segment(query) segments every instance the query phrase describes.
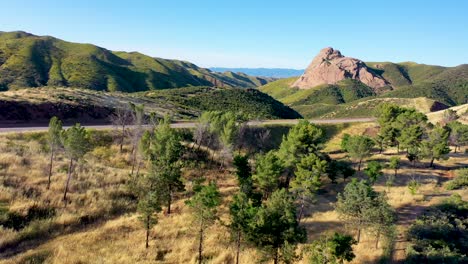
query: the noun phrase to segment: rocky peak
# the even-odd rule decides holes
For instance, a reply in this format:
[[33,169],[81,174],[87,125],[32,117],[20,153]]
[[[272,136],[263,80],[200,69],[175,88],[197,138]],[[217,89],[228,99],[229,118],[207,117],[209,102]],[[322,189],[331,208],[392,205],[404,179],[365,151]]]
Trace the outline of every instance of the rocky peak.
[[378,92],[380,89],[388,84],[383,78],[375,74],[369,69],[365,63],[357,59],[343,56],[339,50],[336,50],[330,47],[328,47],[321,50],[317,56],[313,60],[304,73],[297,81],[293,83],[292,87],[296,87],[302,89],[308,89],[321,84],[334,84],[344,79],[354,79],[358,80],[372,88]]

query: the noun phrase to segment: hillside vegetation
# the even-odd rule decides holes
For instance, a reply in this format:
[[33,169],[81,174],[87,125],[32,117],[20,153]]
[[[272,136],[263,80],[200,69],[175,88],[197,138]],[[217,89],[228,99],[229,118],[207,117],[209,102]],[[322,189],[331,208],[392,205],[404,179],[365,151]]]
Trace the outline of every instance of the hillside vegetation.
[[102,92],[85,89],[78,89],[59,87],[48,87],[10,91],[0,93],[0,123],[16,123],[20,122],[45,123],[53,116],[57,116],[68,122],[82,122],[86,123],[101,122],[109,122],[108,117],[118,108],[127,108],[129,103],[145,105],[147,114],[154,112],[159,116],[169,115],[175,119],[192,119],[200,115],[201,111],[216,110],[242,112],[252,118],[273,119],[289,119],[301,117],[297,112],[277,101],[271,97],[254,89],[226,88],[206,87],[192,87],[133,93],[129,94],[117,92]]
[[[53,118],[46,133],[0,134],[0,264],[33,263],[102,263],[211,263],[215,264],[256,263],[466,263],[466,248],[467,170],[462,168],[466,160],[467,128],[454,119],[447,124],[427,124],[426,116],[414,110],[387,104],[380,109],[377,123],[344,124],[321,126],[302,120],[294,126],[245,126],[242,115],[232,112],[211,111],[202,113],[199,125],[193,130],[171,128],[167,117],[144,130],[138,117],[111,131],[86,130],[78,125],[63,130],[59,119]],[[143,106],[135,106],[131,115],[136,117],[144,111]],[[148,97],[158,97],[150,92]]]
[[132,92],[191,86],[246,87],[254,87],[266,84],[270,79],[249,76],[241,73],[215,73],[188,62],[155,58],[136,52],[115,52],[90,44],[83,44],[67,42],[50,36],[37,36],[23,32],[0,32],[0,91],[29,87],[54,86],[77,87],[103,91],[113,91]]
[[[393,90],[376,95],[371,88],[356,80],[348,79],[343,80],[334,85],[321,85],[308,89],[291,88],[292,83],[299,77],[293,77],[272,82],[260,87],[258,89],[293,108],[306,117],[315,118],[344,117],[363,117],[372,115],[371,109],[379,102],[390,101],[407,106],[414,106],[424,112],[439,110],[451,106],[463,104],[468,102],[468,65],[462,65],[455,67],[447,67],[427,65],[410,62],[401,63],[381,62],[371,62],[366,64],[377,74],[385,78],[391,86]],[[423,105],[418,105],[423,101]]]

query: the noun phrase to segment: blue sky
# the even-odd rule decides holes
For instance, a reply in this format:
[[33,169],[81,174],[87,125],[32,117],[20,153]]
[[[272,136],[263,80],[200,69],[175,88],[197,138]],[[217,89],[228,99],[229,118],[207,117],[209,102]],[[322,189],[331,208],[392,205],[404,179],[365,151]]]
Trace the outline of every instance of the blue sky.
[[51,35],[68,41],[91,43],[113,50],[138,51],[156,57],[181,59],[190,61],[204,67],[216,66],[235,67],[279,67],[304,68],[321,48],[331,46],[340,50],[345,55],[368,61],[415,61],[421,63],[452,66],[468,62],[468,1],[460,0],[432,1],[408,0],[338,1],[290,0],[286,1],[246,0],[229,1],[199,0],[146,0],[116,1],[100,0],[61,1],[55,0],[0,0],[1,11],[0,22],[0,31],[22,30],[39,35]]

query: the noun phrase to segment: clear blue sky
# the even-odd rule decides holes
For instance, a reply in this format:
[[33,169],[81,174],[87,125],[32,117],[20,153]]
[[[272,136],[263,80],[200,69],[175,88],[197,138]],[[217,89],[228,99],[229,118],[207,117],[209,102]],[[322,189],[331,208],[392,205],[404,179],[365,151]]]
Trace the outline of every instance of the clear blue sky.
[[96,0],[62,1],[54,0],[0,0],[1,11],[0,20],[0,31],[22,30],[39,35],[51,35],[68,41],[92,43],[113,50],[138,51],[152,56],[187,60],[204,67],[215,66],[238,67],[281,67],[304,68],[321,48],[331,46],[340,50],[345,55],[359,58],[365,61],[415,61],[421,63],[452,66],[468,62],[468,1],[462,0],[391,0],[327,1],[301,0],[276,1],[270,0],[205,0],[177,0],[153,1],[136,0],[124,1]]

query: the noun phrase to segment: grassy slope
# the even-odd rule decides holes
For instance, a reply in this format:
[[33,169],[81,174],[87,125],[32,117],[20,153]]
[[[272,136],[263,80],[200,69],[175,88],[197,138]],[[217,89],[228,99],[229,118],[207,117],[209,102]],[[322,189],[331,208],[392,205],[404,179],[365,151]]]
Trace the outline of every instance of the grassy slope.
[[[191,195],[191,183],[195,178],[203,176],[218,183],[224,201],[219,210],[224,223],[228,223],[228,203],[232,194],[237,190],[235,175],[229,170],[219,171],[217,167],[201,170],[197,167],[184,169],[184,175],[187,191],[175,198],[173,215],[160,215],[158,224],[151,230],[149,251],[144,248],[144,230],[135,213],[135,203],[124,184],[128,176],[131,146],[125,145],[122,155],[118,150],[118,146],[102,140],[106,135],[96,136],[102,144],[86,155],[86,166],[78,171],[72,180],[69,196],[71,202],[65,209],[61,199],[66,173],[67,159],[60,153],[58,157],[50,190],[46,190],[47,179],[42,172],[47,169],[48,155],[43,149],[44,134],[0,135],[0,153],[2,180],[0,184],[0,205],[12,211],[23,212],[34,204],[56,207],[57,216],[51,219],[38,220],[23,230],[0,229],[0,246],[10,243],[29,241],[16,248],[19,254],[1,258],[0,263],[63,263],[64,258],[70,263],[156,263],[189,263],[194,263],[197,251],[197,229],[191,225],[190,211],[184,203],[185,199]],[[467,200],[467,191],[446,191],[440,185],[448,179],[456,165],[463,163],[464,156],[451,154],[449,160],[437,162],[444,169],[429,169],[421,166],[415,171],[401,154],[402,164],[393,187],[385,187],[386,175],[394,174],[392,170],[384,169],[385,175],[374,184],[377,191],[386,192],[390,204],[398,213],[397,231],[399,236],[403,236],[407,227],[426,206],[433,204],[454,192],[458,192]],[[337,192],[341,192],[345,184],[340,178],[335,186],[324,178],[323,191],[316,196],[316,203],[306,210],[302,225],[307,228],[309,242],[325,232],[345,231],[345,222],[339,218],[333,207]],[[216,222],[207,232],[204,253],[211,263],[234,263],[234,247],[229,241],[229,231],[222,225]],[[374,250],[374,237],[362,233],[362,242],[353,248],[357,258],[351,263],[375,263],[383,253],[382,244]],[[338,128],[329,138],[325,150],[335,158],[345,156],[338,151],[342,133],[363,134],[375,124],[363,123]],[[256,263],[260,258],[260,254],[250,247],[244,247],[241,254],[241,263]],[[406,186],[415,176],[420,180],[421,184],[417,196],[411,196]],[[380,155],[375,155],[369,158],[386,162],[397,150],[391,149]],[[396,245],[396,249],[406,248],[404,245]],[[12,251],[1,251],[2,255]]]
[[42,36],[37,36],[23,32],[0,32],[0,91],[26,87],[53,86],[64,86],[88,88],[95,90],[132,92],[158,89],[204,85],[226,87],[255,87],[266,83],[270,80],[241,74],[224,73],[215,73],[187,62],[157,58],[153,58],[137,52],[114,52],[89,44],[82,44],[67,42],[52,37]]
[[55,115],[70,121],[78,120],[84,122],[93,121],[93,116],[87,115],[86,111],[96,115],[94,122],[105,120],[115,107],[125,107],[130,102],[137,104],[144,104],[147,112],[154,112],[161,116],[167,114],[176,119],[191,119],[199,115],[201,111],[214,110],[232,111],[237,112],[241,111],[254,117],[265,118],[296,118],[301,117],[298,113],[267,95],[254,89],[195,87],[182,88],[127,94],[118,92],[106,93],[84,89],[56,88],[46,87],[48,88],[25,89],[0,93],[0,110],[4,113],[0,117],[1,122],[17,120],[24,121],[45,122]]

